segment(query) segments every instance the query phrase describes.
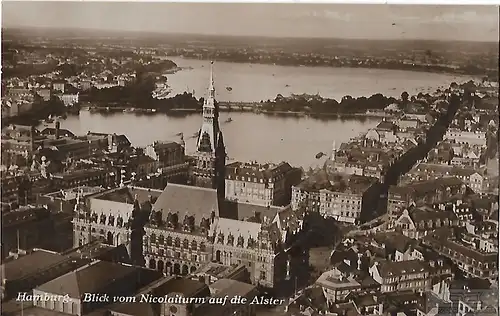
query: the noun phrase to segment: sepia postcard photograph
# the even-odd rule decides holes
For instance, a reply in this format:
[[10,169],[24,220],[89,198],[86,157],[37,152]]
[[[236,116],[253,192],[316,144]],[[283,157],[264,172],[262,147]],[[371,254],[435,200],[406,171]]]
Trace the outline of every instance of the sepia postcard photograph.
[[452,316],[499,316],[499,6],[483,5],[304,3],[241,3],[114,1],[1,1],[1,270],[1,316]]

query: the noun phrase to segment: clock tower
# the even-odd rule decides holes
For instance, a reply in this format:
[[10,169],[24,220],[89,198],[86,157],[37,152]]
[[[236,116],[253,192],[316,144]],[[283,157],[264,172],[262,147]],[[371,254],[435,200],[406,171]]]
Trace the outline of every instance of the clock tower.
[[215,92],[213,72],[213,60],[210,66],[210,76],[208,94],[203,105],[203,119],[201,127],[199,131],[196,146],[196,151],[194,155],[195,159],[195,165],[193,169],[193,181],[195,186],[213,188],[219,190],[223,195],[224,189],[224,183],[226,156],[225,147],[223,138],[219,123],[219,110],[215,100]]

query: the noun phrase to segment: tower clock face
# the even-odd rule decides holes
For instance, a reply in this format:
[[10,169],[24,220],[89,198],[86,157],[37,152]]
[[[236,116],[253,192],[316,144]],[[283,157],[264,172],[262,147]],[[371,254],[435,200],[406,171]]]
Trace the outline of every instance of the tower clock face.
[[177,307],[175,306],[170,306],[170,312],[175,313],[178,311]]

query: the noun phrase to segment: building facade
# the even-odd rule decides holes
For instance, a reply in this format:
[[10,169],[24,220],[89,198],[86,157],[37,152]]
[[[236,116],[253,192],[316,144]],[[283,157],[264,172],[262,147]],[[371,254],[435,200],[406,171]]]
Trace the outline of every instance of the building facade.
[[359,219],[363,205],[364,198],[369,189],[379,181],[375,178],[357,175],[331,174],[321,171],[321,172],[309,178],[304,180],[298,185],[292,187],[292,196],[291,205],[294,210],[299,209],[302,205],[309,211],[314,212],[318,212],[325,217],[331,217],[342,222],[353,224]]
[[437,204],[441,202],[444,202],[455,197],[462,197],[467,191],[467,186],[459,179],[455,177],[446,177],[441,178],[404,184],[400,186],[390,186],[388,193],[388,213],[392,216],[399,216],[403,210],[405,208],[413,204],[417,206],[425,204]]
[[423,244],[430,247],[441,255],[450,259],[466,276],[487,279],[493,279],[498,277],[498,252],[490,252],[475,248],[460,241],[453,237],[451,233],[437,233],[426,236],[423,240]]
[[[120,187],[118,188],[109,190],[90,196],[84,200],[78,196],[73,219],[74,247],[78,247],[94,240],[101,240],[110,245],[117,246],[123,244],[132,247],[135,241],[132,238],[134,219],[138,217],[141,211],[146,211],[147,205],[150,207],[156,198],[160,195],[161,191],[149,189],[133,187]],[[137,250],[135,248],[134,260],[142,256],[142,249]]]
[[265,287],[272,288],[285,280],[286,275],[287,257],[280,237],[281,233],[276,223],[271,222],[272,219],[265,219],[263,223],[258,223],[241,221],[223,218],[217,218],[212,227],[209,237],[213,245],[214,260],[227,266],[244,264],[250,272],[250,278],[252,283],[261,285]]
[[284,162],[277,164],[259,164],[255,162],[251,163],[234,162],[226,166],[225,179],[225,196],[227,200],[240,201],[257,205],[272,206],[282,206],[290,203],[292,186],[298,184],[301,179],[301,169],[291,167],[288,163]]
[[[282,209],[272,217],[264,216],[259,220],[255,217],[244,220],[222,218],[218,210],[226,205],[219,205],[219,197],[215,189],[169,183],[153,205],[149,223],[144,227],[143,248],[144,258],[147,266],[170,275],[190,275],[212,261],[225,266],[237,266],[242,265],[248,270],[251,283],[273,288],[282,285],[288,275],[292,275],[300,260],[289,257],[286,251],[286,245],[289,238],[300,233],[302,228],[300,219],[294,217],[295,213],[288,208]],[[255,206],[259,208],[266,208],[262,206]]]
[[149,222],[145,228],[145,234],[143,238],[143,248],[144,256],[147,266],[168,274],[185,275],[193,272],[203,264],[212,260],[212,247],[208,239],[209,230],[218,213],[218,202],[217,193],[214,189],[180,185],[169,183],[153,206]]
[[425,206],[423,207],[404,209],[402,215],[389,224],[389,229],[393,228],[409,238],[419,239],[427,235],[428,233],[440,228],[447,227],[459,227],[459,219],[452,211],[446,210],[438,210]]
[[486,135],[484,132],[476,131],[464,131],[456,129],[448,129],[443,139],[447,139],[459,144],[467,144],[470,146],[475,146],[486,147]]
[[397,262],[385,261],[376,262],[370,267],[369,271],[374,280],[381,284],[381,292],[414,291],[419,291],[424,292],[432,288],[432,281],[431,266],[427,262],[416,260],[410,261],[401,261]]

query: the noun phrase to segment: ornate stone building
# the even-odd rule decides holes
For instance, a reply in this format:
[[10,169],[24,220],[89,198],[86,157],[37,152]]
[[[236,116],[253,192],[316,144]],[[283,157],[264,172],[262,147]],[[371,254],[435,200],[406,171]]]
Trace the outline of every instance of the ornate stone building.
[[212,260],[212,247],[208,240],[208,233],[213,222],[218,215],[218,202],[217,191],[213,189],[181,185],[169,183],[153,206],[149,222],[145,227],[145,235],[143,239],[143,251],[147,266],[169,274],[186,275],[194,271],[204,263]]
[[212,225],[209,239],[213,244],[214,260],[227,266],[243,264],[247,266],[252,283],[271,288],[286,278],[287,269],[286,269],[288,257],[285,251],[285,247],[281,239],[281,233],[276,222],[271,222],[272,219],[265,219],[263,223],[258,223],[247,221],[241,221],[224,218],[217,218]]
[[[170,275],[189,275],[209,262],[214,261],[227,266],[231,266],[240,264],[245,265],[250,275],[252,283],[274,288],[290,278],[293,273],[293,267],[304,263],[303,258],[298,260],[292,259],[287,251],[289,242],[302,231],[302,218],[288,207],[280,208],[276,211],[270,209],[267,216],[252,216],[243,220],[224,218],[220,216],[220,209],[224,209],[229,202],[219,203],[217,191],[213,189],[182,185],[169,183],[153,205],[149,222],[144,228],[143,246],[144,258],[147,266]],[[251,207],[245,204],[240,206],[250,211]],[[256,205],[255,209],[266,209],[265,207]]]
[[203,120],[201,128],[199,131],[196,146],[196,151],[194,155],[195,160],[193,168],[193,184],[200,187],[206,187],[220,189],[220,193],[223,193],[225,164],[226,162],[226,155],[224,142],[222,133],[220,129],[219,118],[219,109],[215,99],[215,91],[213,75],[213,62],[211,62],[210,79],[207,98],[205,99],[203,107]]
[[129,251],[134,252],[133,257],[134,262],[143,261],[138,259],[142,254],[142,249],[134,245],[134,234],[137,225],[136,221],[148,216],[141,216],[143,212],[148,214],[151,209],[152,204],[162,191],[135,187],[122,187],[105,191],[89,196],[84,200],[78,197],[73,220],[74,246],[77,247],[95,240],[103,240],[108,244],[116,246],[123,244],[128,245]]

